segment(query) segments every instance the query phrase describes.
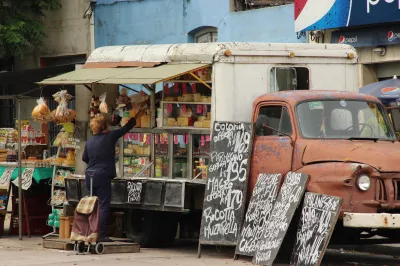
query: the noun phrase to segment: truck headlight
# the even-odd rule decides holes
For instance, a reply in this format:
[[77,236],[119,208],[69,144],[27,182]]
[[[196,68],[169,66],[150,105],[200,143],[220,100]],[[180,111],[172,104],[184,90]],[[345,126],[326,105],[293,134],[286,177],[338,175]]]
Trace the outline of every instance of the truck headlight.
[[358,188],[363,191],[367,191],[370,187],[371,185],[371,181],[369,176],[364,174],[359,176],[356,182]]

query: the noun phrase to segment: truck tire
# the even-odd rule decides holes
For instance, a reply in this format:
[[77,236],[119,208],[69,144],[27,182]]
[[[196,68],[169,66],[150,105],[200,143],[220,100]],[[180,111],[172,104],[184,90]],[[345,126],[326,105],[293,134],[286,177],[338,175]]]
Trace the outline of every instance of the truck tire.
[[153,247],[157,247],[161,245],[160,241],[157,242],[160,231],[160,226],[163,221],[161,220],[158,212],[150,211],[136,210],[126,210],[126,224],[125,229],[127,237],[136,243],[140,244],[140,246],[144,248]]
[[127,237],[135,242],[140,244],[140,246],[145,248],[158,247],[165,247],[173,245],[176,236],[178,223],[178,216],[174,213],[137,210],[127,210],[126,215],[126,233]]
[[174,213],[163,213],[161,214],[163,223],[162,222],[161,229],[161,246],[164,247],[168,247],[173,245],[174,244],[177,232],[178,224],[178,218],[176,214]]

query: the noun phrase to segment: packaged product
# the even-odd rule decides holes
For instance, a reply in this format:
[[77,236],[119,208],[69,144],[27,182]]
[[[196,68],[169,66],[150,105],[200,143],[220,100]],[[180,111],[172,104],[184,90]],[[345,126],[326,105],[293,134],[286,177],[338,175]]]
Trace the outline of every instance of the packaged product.
[[49,115],[51,114],[50,110],[46,104],[43,97],[42,97],[37,100],[37,106],[33,109],[32,113],[32,117],[35,121],[44,122],[42,123],[49,121],[51,116]]
[[99,109],[101,113],[103,113],[107,114],[108,112],[108,106],[106,102],[106,93],[102,94],[99,98],[100,102]]

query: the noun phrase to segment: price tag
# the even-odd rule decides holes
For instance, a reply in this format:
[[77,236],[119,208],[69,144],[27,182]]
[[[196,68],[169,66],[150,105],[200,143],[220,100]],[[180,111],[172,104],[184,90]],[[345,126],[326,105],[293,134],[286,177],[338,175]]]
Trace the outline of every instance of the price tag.
[[172,104],[167,104],[167,111],[168,113],[172,113]]
[[7,167],[3,173],[0,179],[0,188],[3,189],[8,189],[12,174],[16,168],[14,167]]
[[188,84],[184,83],[182,85],[182,90],[183,94],[186,94],[187,92],[187,85]]
[[[32,184],[32,180],[35,168],[27,168],[23,171],[22,176],[22,189],[25,190],[29,189]],[[16,178],[12,183],[18,187],[19,183],[19,178]]]
[[178,135],[174,135],[174,144],[176,145],[180,144],[179,143]]
[[197,106],[196,110],[197,108],[197,113],[200,114],[203,112],[203,106],[201,105],[197,105]]
[[192,93],[195,94],[197,89],[197,85],[198,84],[194,83],[192,85]]
[[205,146],[205,136],[203,135],[201,135],[201,146]]

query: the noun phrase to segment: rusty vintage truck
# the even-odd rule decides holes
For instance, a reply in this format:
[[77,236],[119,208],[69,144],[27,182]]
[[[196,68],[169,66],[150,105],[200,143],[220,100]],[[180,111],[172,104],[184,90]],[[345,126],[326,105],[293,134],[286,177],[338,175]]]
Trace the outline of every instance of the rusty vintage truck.
[[364,237],[378,234],[396,238],[398,234],[388,230],[400,228],[400,152],[400,144],[396,137],[391,121],[384,107],[377,98],[367,95],[355,93],[331,91],[284,91],[286,92],[269,93],[259,97],[254,101],[252,119],[256,125],[248,195],[251,195],[259,173],[278,173],[285,174],[290,171],[302,172],[311,176],[306,191],[341,197],[343,202],[336,231],[343,235],[342,229],[346,231],[346,237],[357,239],[362,232]]

